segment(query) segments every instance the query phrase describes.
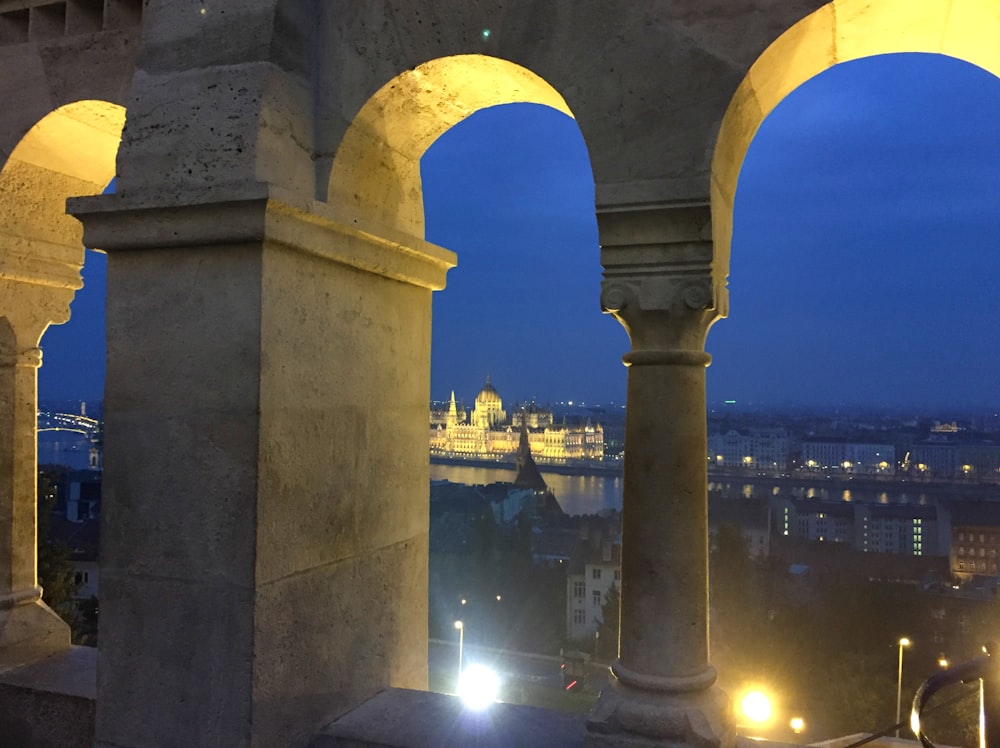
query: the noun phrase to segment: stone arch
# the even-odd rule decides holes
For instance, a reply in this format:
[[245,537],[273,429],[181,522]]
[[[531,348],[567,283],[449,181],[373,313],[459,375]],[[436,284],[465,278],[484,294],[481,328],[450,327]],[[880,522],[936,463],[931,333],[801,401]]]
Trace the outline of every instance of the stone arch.
[[430,60],[400,74],[384,85],[365,103],[348,128],[335,156],[328,189],[328,200],[349,209],[352,219],[364,225],[387,227],[418,238],[424,238],[424,216],[420,172],[420,158],[433,142],[451,127],[481,109],[509,103],[535,103],[548,106],[574,117],[563,97],[543,79],[529,70],[509,61],[479,54],[464,54]]
[[716,261],[728,267],[731,246],[733,212],[738,179],[746,153],[762,122],[790,92],[816,75],[840,63],[877,55],[910,52],[942,54],[960,59],[1000,76],[1000,50],[994,42],[1000,33],[1000,15],[991,0],[936,0],[920,3],[898,0],[876,3],[859,0],[834,0],[795,24],[773,42],[753,64],[734,95],[723,118],[713,158],[711,177],[711,200]]
[[84,100],[60,106],[41,119],[21,137],[0,170],[0,432],[5,436],[0,442],[0,663],[21,663],[69,647],[69,629],[41,600],[36,564],[36,465],[37,370],[42,361],[38,345],[48,326],[68,321],[70,301],[82,284],[80,273],[84,256],[81,225],[64,210],[67,197],[101,192],[114,174],[116,153],[124,120],[124,108],[104,101]]
[[[126,111],[119,105],[97,100],[84,100],[61,106],[38,121],[19,141],[0,171],[0,277],[72,291],[81,286],[79,273],[83,260],[82,226],[64,210],[67,197],[100,193],[114,176],[116,156]],[[64,313],[54,314],[52,322],[63,322],[69,317],[67,308]]]

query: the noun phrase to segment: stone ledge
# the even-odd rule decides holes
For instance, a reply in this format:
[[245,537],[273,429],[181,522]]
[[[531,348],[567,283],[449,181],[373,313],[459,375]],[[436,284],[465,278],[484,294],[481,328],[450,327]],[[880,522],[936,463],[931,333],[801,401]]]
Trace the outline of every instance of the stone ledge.
[[469,711],[456,696],[421,691],[401,689],[387,689],[324,728],[310,743],[311,748],[582,748],[585,735],[585,715],[564,714],[530,706],[497,703],[483,712]]
[[72,647],[66,651],[31,664],[0,672],[0,733],[3,737],[3,744],[25,748],[90,748],[94,744],[95,728],[97,649],[88,647]]

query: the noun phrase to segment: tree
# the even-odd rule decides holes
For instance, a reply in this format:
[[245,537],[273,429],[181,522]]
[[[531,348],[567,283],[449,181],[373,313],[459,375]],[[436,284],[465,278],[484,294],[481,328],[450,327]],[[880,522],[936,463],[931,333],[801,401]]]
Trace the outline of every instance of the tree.
[[56,500],[56,491],[52,475],[40,471],[38,479],[37,564],[38,583],[43,588],[43,601],[51,608],[71,624],[76,617],[75,594],[78,587],[75,570],[70,560],[71,550],[66,544],[51,537],[51,516]]
[[602,610],[602,619],[597,630],[597,658],[606,661],[614,659],[618,654],[620,611],[620,595],[617,585],[613,584],[606,595]]

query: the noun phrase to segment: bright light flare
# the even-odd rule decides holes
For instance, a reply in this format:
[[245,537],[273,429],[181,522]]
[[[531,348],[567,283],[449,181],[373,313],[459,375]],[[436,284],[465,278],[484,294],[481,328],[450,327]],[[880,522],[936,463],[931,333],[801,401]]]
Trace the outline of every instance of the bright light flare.
[[769,698],[763,692],[757,691],[752,691],[744,696],[741,702],[740,706],[742,714],[752,721],[759,724],[766,722],[771,718],[772,710]]
[[491,669],[481,664],[472,664],[460,674],[458,685],[458,695],[468,708],[478,711],[484,709],[497,700],[500,685],[499,676]]
[[805,727],[805,723],[803,718],[799,717],[793,717],[790,721],[789,725],[793,732],[797,734],[801,733]]

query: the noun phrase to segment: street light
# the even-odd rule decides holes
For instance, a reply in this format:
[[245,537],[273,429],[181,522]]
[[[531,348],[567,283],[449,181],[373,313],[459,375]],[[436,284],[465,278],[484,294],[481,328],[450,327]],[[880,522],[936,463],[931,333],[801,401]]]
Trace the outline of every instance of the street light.
[[903,656],[904,648],[909,646],[911,642],[908,638],[904,637],[899,639],[898,644],[898,664],[897,687],[896,724],[895,735],[896,739],[900,737],[899,727],[901,712],[901,690],[903,666]]
[[458,671],[459,680],[461,678],[463,653],[464,637],[464,625],[462,620],[456,620],[453,625],[459,632],[460,639],[459,640]]
[[751,691],[742,698],[740,705],[742,715],[758,725],[768,722],[771,719],[772,711],[770,700],[767,695],[760,691]]

